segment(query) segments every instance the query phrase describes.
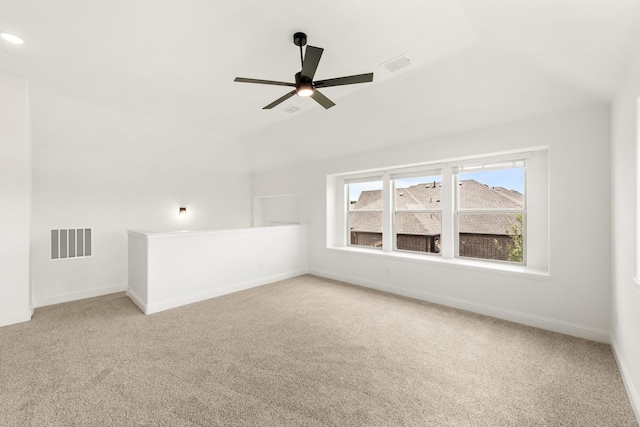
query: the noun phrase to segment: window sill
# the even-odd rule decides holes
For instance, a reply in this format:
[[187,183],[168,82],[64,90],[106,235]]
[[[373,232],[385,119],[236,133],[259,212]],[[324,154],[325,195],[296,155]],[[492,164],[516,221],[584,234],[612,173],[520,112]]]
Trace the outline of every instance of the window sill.
[[513,276],[542,281],[549,281],[550,277],[548,272],[532,269],[525,266],[517,266],[476,260],[455,258],[456,259],[445,259],[437,255],[421,254],[414,254],[403,252],[384,252],[378,249],[372,249],[348,247],[328,247],[327,249],[334,252],[388,259],[392,259],[425,264],[431,264],[458,269]]

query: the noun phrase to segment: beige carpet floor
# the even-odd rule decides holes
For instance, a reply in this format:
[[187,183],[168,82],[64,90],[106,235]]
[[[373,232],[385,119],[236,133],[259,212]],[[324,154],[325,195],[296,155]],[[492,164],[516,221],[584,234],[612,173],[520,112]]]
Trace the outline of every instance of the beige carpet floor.
[[579,426],[637,426],[610,346],[310,276],[303,276],[145,317],[123,293],[37,309],[31,322],[0,328],[0,426]]

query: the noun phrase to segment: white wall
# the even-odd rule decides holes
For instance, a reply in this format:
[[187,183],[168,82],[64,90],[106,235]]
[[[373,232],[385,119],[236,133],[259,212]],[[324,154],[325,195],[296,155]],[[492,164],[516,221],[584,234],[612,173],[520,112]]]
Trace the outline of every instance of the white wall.
[[[194,156],[195,142],[214,138],[206,132],[183,125],[163,122],[56,96],[43,90],[32,90],[30,95],[34,128],[33,143],[33,192],[34,214],[31,232],[33,293],[36,307],[123,290],[127,284],[127,229],[144,229],[154,231],[210,229],[251,226],[251,184],[247,166],[241,153],[232,147],[211,149]],[[49,229],[93,227],[93,257],[50,261]],[[187,216],[178,216],[179,206],[187,206]]]
[[29,275],[29,232],[30,210],[30,157],[29,120],[27,90],[27,83],[25,79],[0,73],[0,255],[0,326],[29,320],[31,317]]
[[[456,135],[413,142],[393,147],[286,170],[256,174],[253,178],[254,196],[288,193],[300,193],[303,201],[303,223],[310,225],[310,272],[351,282],[438,302],[558,331],[607,342],[610,325],[610,166],[610,131],[609,108],[602,106]],[[326,248],[326,174],[338,173],[498,152],[545,145],[550,147],[550,280],[543,281],[530,278],[399,259],[385,259],[383,263],[376,257],[364,254],[352,254]]]
[[640,285],[637,281],[639,274],[637,260],[639,256],[637,235],[640,230],[638,219],[639,209],[638,160],[638,99],[640,99],[640,55],[629,71],[629,77],[621,83],[612,106],[612,265],[613,269],[612,308],[612,342],[636,416],[640,420],[640,350]]
[[300,224],[300,199],[299,195],[277,195],[279,196],[255,197],[253,201],[253,227],[284,225],[291,224]]

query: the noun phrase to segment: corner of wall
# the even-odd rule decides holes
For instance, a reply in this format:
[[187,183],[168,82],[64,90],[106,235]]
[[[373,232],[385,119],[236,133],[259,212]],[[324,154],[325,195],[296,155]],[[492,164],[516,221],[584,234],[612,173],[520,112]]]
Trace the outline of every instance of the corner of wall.
[[626,363],[623,358],[616,339],[613,337],[611,338],[612,344],[612,350],[619,369],[621,374],[622,380],[626,390],[633,410],[640,425],[640,395],[632,380]]

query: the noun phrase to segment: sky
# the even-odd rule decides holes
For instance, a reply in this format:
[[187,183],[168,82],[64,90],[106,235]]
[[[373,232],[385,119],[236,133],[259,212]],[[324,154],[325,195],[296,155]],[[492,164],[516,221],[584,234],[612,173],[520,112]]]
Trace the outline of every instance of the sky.
[[[515,190],[524,195],[524,168],[510,168],[476,172],[464,173],[459,173],[459,180],[465,180],[472,179],[492,187],[503,187],[510,190]],[[349,200],[353,201],[359,198],[361,191],[370,190],[382,190],[382,184],[379,180],[378,182],[370,182],[354,184],[349,184]],[[441,180],[440,176],[432,176],[428,177],[424,177],[400,179],[396,180],[396,188],[405,188],[420,183],[427,183],[435,181],[440,182]]]
[[463,173],[459,174],[459,179],[472,179],[492,187],[503,187],[510,190],[515,190],[524,195],[524,168],[511,168],[509,169],[500,169],[480,172],[468,173]]

